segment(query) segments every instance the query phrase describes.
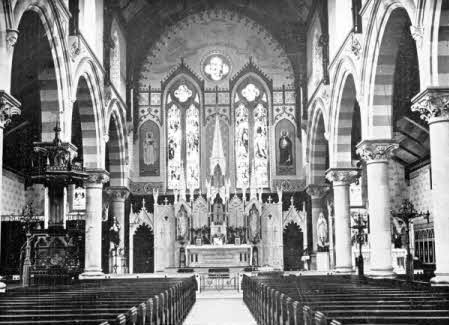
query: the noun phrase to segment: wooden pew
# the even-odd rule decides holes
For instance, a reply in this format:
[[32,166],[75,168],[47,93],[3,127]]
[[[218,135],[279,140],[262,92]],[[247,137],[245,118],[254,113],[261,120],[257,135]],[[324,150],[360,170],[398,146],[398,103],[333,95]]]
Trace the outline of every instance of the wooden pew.
[[343,324],[365,324],[370,323],[397,324],[424,324],[430,320],[432,324],[444,324],[449,323],[449,292],[445,291],[417,289],[408,287],[388,287],[382,282],[361,283],[349,277],[305,277],[299,278],[291,277],[258,277],[254,278],[244,277],[242,285],[244,289],[244,300],[260,324],[312,324],[321,325],[333,323],[334,325]]
[[67,324],[77,322],[85,324],[181,324],[195,302],[196,296],[195,281],[193,277],[186,279],[143,279],[139,281],[122,281],[107,280],[87,281],[74,286],[60,286],[56,288],[34,288],[13,290],[0,298],[0,324]]

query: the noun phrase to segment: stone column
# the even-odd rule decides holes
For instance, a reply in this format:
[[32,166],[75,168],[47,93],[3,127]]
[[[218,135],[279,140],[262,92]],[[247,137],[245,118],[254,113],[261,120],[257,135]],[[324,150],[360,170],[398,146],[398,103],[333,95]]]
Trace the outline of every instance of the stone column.
[[116,273],[119,274],[128,273],[128,262],[126,258],[125,251],[125,202],[129,195],[129,190],[125,187],[109,187],[106,191],[111,200],[111,206],[112,215],[115,219],[119,227],[119,238],[120,240],[117,252],[118,257]]
[[[2,180],[3,170],[3,131],[6,125],[9,124],[13,115],[17,115],[21,113],[19,108],[21,105],[19,101],[5,92],[0,90],[0,217],[3,213],[2,198],[3,184]],[[0,281],[0,293],[5,292],[6,288],[6,285]],[[1,226],[0,228],[0,254],[1,252]],[[1,224],[1,217],[0,222]],[[1,275],[0,278],[1,281]]]
[[104,170],[100,169],[88,170],[90,175],[87,181],[85,181],[86,193],[86,217],[85,240],[85,268],[84,273],[80,275],[80,278],[87,278],[100,277],[104,275],[101,265],[102,261],[102,202],[103,184],[109,181],[109,174]]
[[449,217],[448,213],[449,209],[449,134],[449,88],[428,88],[413,98],[412,111],[417,111],[421,113],[421,118],[425,120],[429,123],[430,144],[432,180],[432,213],[434,225],[435,243],[435,254],[436,264],[435,277],[431,279],[432,285],[440,285],[449,286],[449,259],[447,255],[449,251]]
[[350,204],[350,193],[349,188],[350,184],[356,181],[360,173],[360,169],[346,168],[337,168],[333,169],[329,169],[326,173],[327,179],[333,183],[334,206],[335,224],[335,252],[336,256],[335,267],[335,271],[343,273],[348,272],[352,272],[352,256],[351,233]]
[[306,192],[311,198],[311,212],[312,216],[311,220],[312,236],[312,246],[310,251],[311,261],[311,269],[316,269],[316,261],[317,243],[318,241],[316,228],[319,215],[323,210],[322,199],[329,189],[328,185],[317,185],[311,184],[306,187]]
[[391,231],[391,209],[388,170],[388,163],[391,153],[399,146],[392,140],[387,139],[385,140],[366,140],[361,142],[357,147],[357,152],[366,163],[367,167],[368,203],[370,234],[369,233],[370,251],[370,269],[367,274],[374,277],[393,277]]

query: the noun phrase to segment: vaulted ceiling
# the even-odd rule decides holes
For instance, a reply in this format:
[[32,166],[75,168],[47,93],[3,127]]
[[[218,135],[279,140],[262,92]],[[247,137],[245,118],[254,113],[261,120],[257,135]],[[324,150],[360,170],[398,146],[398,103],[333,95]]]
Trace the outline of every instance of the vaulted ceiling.
[[209,9],[227,9],[248,17],[268,30],[280,43],[284,48],[291,60],[296,73],[300,73],[300,57],[304,50],[306,26],[317,0],[208,0],[119,0],[121,14],[127,26],[128,42],[128,61],[130,71],[138,69],[147,49],[155,42],[166,29],[188,16]]

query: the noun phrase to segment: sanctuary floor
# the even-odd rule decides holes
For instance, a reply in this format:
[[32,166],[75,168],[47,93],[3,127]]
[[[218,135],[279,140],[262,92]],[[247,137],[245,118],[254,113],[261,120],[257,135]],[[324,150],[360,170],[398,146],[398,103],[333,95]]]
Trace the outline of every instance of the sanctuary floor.
[[212,291],[208,291],[197,294],[197,300],[195,304],[186,319],[183,325],[256,325],[257,323],[246,306],[243,301],[242,294],[234,291],[224,291],[218,292]]

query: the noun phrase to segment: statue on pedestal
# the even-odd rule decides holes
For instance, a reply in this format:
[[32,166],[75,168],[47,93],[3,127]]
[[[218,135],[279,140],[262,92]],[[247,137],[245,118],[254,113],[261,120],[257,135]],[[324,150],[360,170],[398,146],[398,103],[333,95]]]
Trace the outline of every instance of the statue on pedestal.
[[260,229],[260,219],[259,212],[256,206],[254,204],[250,211],[249,210],[248,221],[248,230],[249,240],[254,243],[258,242],[260,238],[260,233],[259,235]]
[[177,239],[179,240],[183,240],[187,239],[188,235],[189,223],[187,212],[184,206],[182,205],[179,210],[177,216]]
[[221,197],[218,196],[213,205],[213,222],[218,223],[222,223],[225,221],[224,210],[224,205],[223,205]]
[[328,225],[323,213],[321,212],[319,215],[317,222],[317,240],[318,238],[317,247],[318,251],[323,252],[327,251],[329,246],[328,241]]

